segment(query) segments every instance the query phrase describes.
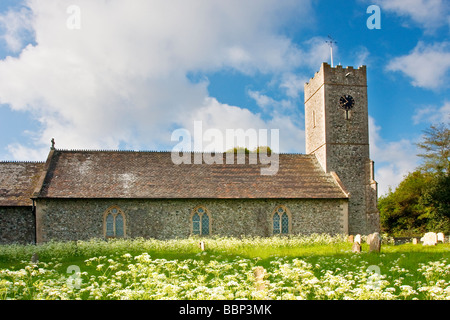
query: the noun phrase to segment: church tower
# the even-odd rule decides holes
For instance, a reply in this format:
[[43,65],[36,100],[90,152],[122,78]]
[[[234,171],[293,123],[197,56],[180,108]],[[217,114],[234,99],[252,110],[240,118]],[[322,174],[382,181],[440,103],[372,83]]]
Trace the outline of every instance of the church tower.
[[321,165],[326,172],[335,172],[349,193],[348,213],[349,234],[367,234],[379,231],[379,214],[377,208],[377,184],[374,178],[373,162],[369,156],[368,105],[366,67],[362,66],[357,69],[350,67],[344,68],[339,65],[333,68],[328,63],[323,63],[320,69],[310,81],[305,84],[305,127],[306,153],[315,155]]

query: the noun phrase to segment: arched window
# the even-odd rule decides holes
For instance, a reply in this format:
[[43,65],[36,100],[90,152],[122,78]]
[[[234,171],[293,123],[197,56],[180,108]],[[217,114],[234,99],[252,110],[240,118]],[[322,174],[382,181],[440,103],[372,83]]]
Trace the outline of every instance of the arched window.
[[108,208],[104,214],[104,235],[106,238],[125,237],[126,235],[125,220],[125,216],[123,212],[117,207]]
[[274,211],[272,217],[272,221],[273,233],[274,235],[281,234],[288,234],[290,233],[291,225],[291,221],[290,214],[287,209],[283,206],[278,206]]
[[195,235],[205,236],[210,235],[211,231],[211,221],[210,216],[207,210],[203,207],[198,207],[193,210],[193,212],[191,216],[191,222],[192,234]]

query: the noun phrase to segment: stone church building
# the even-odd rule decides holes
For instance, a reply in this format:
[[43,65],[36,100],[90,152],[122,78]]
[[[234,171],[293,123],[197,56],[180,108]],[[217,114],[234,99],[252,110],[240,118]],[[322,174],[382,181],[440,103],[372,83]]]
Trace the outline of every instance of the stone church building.
[[52,240],[62,241],[117,237],[138,237],[162,239],[183,238],[193,235],[208,236],[262,236],[321,233],[340,234],[368,234],[379,230],[379,215],[377,209],[377,184],[374,179],[373,163],[369,156],[367,79],[365,66],[354,68],[332,67],[324,62],[320,69],[305,86],[305,124],[306,154],[278,154],[278,172],[273,175],[261,175],[261,168],[266,165],[259,161],[255,164],[246,163],[182,164],[174,164],[170,152],[62,150],[51,148],[46,162],[0,162],[0,244],[13,243],[41,243]]

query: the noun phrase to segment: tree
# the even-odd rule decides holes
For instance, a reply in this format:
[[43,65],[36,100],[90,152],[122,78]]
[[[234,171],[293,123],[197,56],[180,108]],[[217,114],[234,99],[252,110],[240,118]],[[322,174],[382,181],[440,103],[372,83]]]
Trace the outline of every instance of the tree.
[[235,154],[239,153],[243,153],[247,154],[252,153],[257,153],[257,154],[261,153],[265,153],[268,155],[270,155],[272,151],[271,150],[269,146],[258,146],[252,151],[245,147],[235,147],[226,151],[226,153],[235,153]]
[[413,236],[421,234],[426,230],[427,217],[429,216],[429,208],[421,201],[421,197],[425,190],[430,180],[429,176],[421,171],[417,170],[407,175],[394,191],[390,191],[386,196],[379,197],[378,208],[380,212],[380,217],[381,227],[383,231],[394,236]]
[[417,155],[424,159],[424,163],[421,168],[423,170],[427,172],[450,174],[450,130],[447,124],[442,124],[436,125],[432,125],[427,129],[423,131],[424,133],[423,141],[416,144],[423,152]]
[[233,153],[237,154],[238,153],[243,153],[248,154],[251,152],[245,147],[234,147],[234,148],[227,150],[226,153]]
[[408,174],[395,190],[380,198],[378,204],[380,215],[381,226],[384,231],[395,236],[407,236],[418,235],[428,231],[450,233],[450,165],[449,161],[450,151],[450,131],[447,125],[441,124],[432,126],[424,131],[423,141],[416,144],[423,152],[417,155],[423,158],[423,164],[413,172]]
[[430,231],[438,230],[446,233],[450,233],[450,174],[437,174],[427,186],[421,199],[422,205],[429,207],[429,212],[427,228]]

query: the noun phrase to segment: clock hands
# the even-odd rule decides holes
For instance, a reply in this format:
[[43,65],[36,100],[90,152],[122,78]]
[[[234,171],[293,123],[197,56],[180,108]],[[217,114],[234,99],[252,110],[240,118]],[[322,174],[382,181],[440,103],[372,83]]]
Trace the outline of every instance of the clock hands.
[[348,114],[349,110],[352,109],[354,102],[354,100],[352,96],[348,95],[342,95],[340,99],[340,107],[345,110],[346,114],[346,120],[348,120],[349,119]]

